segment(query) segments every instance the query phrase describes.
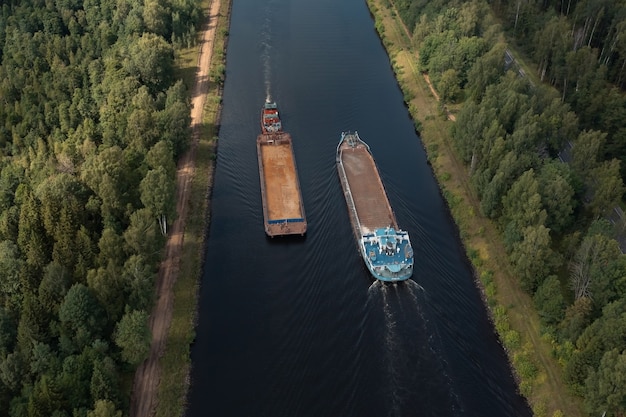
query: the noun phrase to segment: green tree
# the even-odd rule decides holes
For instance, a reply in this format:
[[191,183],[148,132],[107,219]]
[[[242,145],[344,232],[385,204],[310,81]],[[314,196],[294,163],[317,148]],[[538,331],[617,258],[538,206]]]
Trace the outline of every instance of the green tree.
[[492,219],[498,217],[501,209],[501,197],[506,188],[506,182],[505,174],[499,170],[493,177],[484,190],[480,204],[481,210],[483,214]]
[[122,149],[118,146],[113,146],[103,150],[98,154],[94,154],[87,158],[83,167],[81,174],[82,178],[85,182],[97,195],[101,201],[101,212],[106,226],[115,225],[119,219],[123,219],[124,210],[128,202],[127,197],[128,197],[127,190],[132,185],[127,183],[130,176],[129,168],[126,164]]
[[90,386],[91,398],[96,401],[101,400],[119,401],[120,394],[119,391],[119,379],[118,370],[113,359],[107,356],[93,361],[93,371]]
[[557,276],[551,275],[544,280],[539,286],[533,297],[533,301],[543,323],[553,326],[558,325],[564,318],[566,304],[563,296],[563,292],[561,288],[561,284]]
[[564,339],[573,342],[575,342],[580,335],[589,324],[591,320],[592,302],[588,297],[582,297],[575,300],[573,304],[567,307],[564,319],[559,326],[560,330],[560,333]]
[[22,283],[20,277],[24,263],[19,254],[18,247],[11,241],[2,241],[0,244],[0,304],[11,311],[19,311],[23,298]]
[[626,413],[626,392],[623,387],[626,387],[626,350],[620,354],[618,349],[612,349],[604,354],[597,370],[592,370],[586,380],[585,385],[585,408],[590,415],[600,415],[604,413],[608,413],[608,415],[620,415]]
[[16,340],[16,332],[17,324],[15,318],[8,314],[7,310],[0,306],[0,358],[5,357],[8,353],[12,351]]
[[20,210],[18,206],[12,206],[0,213],[0,240],[8,240],[16,242],[18,235],[18,226],[19,222]]
[[154,170],[160,167],[164,168],[169,178],[174,178],[176,171],[176,167],[171,149],[165,141],[161,140],[154,145],[148,152],[146,155],[146,162],[149,168]]
[[546,226],[558,233],[566,229],[573,221],[573,213],[576,206],[576,200],[574,199],[575,191],[572,185],[572,175],[567,164],[555,161],[550,161],[542,166],[538,179],[542,206],[545,207],[547,216],[546,222]]
[[557,76],[563,74],[565,66],[565,54],[568,49],[571,41],[568,30],[569,26],[566,17],[559,17],[555,16],[550,19],[540,30],[535,33],[535,43],[534,59],[539,65],[540,80],[543,81],[547,78],[552,82],[564,83],[563,76],[557,78]]
[[89,268],[95,266],[95,261],[96,257],[95,250],[95,246],[92,240],[91,233],[85,226],[81,226],[81,228],[76,232],[75,245],[77,251],[75,255],[76,259],[76,262],[74,270],[74,277],[80,281],[85,277]]
[[624,348],[624,340],[626,340],[626,303],[623,299],[606,305],[602,310],[602,315],[586,328],[577,340],[576,345],[577,349],[572,357],[571,364],[567,363],[566,370],[570,380],[577,389],[582,391],[587,377],[592,369],[596,369],[600,366],[601,360],[605,352],[615,349],[620,350]]
[[149,209],[152,213],[156,215],[161,231],[164,236],[167,234],[167,217],[173,217],[175,210],[175,185],[173,179],[168,174],[164,167],[159,167],[148,172],[140,184],[141,200],[145,207]]
[[38,300],[43,308],[52,316],[57,316],[60,304],[63,302],[64,298],[72,283],[70,272],[66,267],[53,261],[45,268],[44,275],[40,283],[38,290]]
[[162,37],[152,33],[144,33],[142,36],[137,38],[128,46],[127,59],[124,63],[125,68],[129,74],[136,76],[154,93],[165,90],[172,81],[173,73],[174,56],[172,46],[165,41]]
[[452,58],[446,52],[455,47],[458,41],[453,31],[449,30],[443,31],[434,31],[425,38],[419,51],[419,62],[421,70],[429,72],[432,76],[442,72],[447,69],[452,68]]
[[593,170],[598,166],[598,159],[599,153],[606,139],[606,133],[595,131],[585,130],[579,134],[577,138],[574,140],[571,152],[572,159],[570,163],[575,171],[583,178],[588,177]]
[[150,209],[144,208],[136,211],[130,217],[130,224],[124,233],[124,239],[126,243],[132,250],[134,254],[140,255],[146,259],[153,261],[158,259],[163,240],[162,235],[158,232],[158,228],[155,216]]
[[156,274],[153,267],[147,263],[145,259],[137,255],[132,255],[125,263],[123,272],[124,280],[127,286],[126,290],[129,294],[128,299],[128,306],[134,310],[139,310],[150,311],[154,300],[154,292],[153,287]]
[[589,240],[592,246],[591,255],[589,261],[589,291],[594,304],[597,308],[601,308],[613,301],[619,298],[618,295],[623,295],[626,283],[625,257],[623,256],[618,244],[614,239],[599,235],[595,235],[587,238],[583,241],[583,247]]
[[120,72],[117,68],[119,62],[124,61],[123,53],[117,54],[111,53],[106,59],[106,65],[116,68],[105,72],[105,77],[101,84],[102,92],[97,94],[104,96],[104,99],[99,109],[99,125],[101,132],[103,144],[107,147],[121,146],[125,144],[127,139],[126,130],[128,116],[133,107],[129,105],[141,86],[140,82],[136,76],[129,76],[120,78]]
[[28,415],[34,417],[48,417],[52,415],[53,411],[63,408],[63,397],[59,387],[53,379],[44,374],[33,386],[33,390],[29,398],[28,407]]
[[27,265],[36,273],[40,271],[49,261],[49,254],[50,252],[49,243],[42,225],[39,205],[34,197],[30,192],[26,191],[24,199],[20,211],[17,243],[21,253],[25,255]]
[[592,184],[589,186],[592,187],[592,200],[590,204],[590,209],[595,216],[605,215],[609,213],[616,207],[622,199],[624,192],[624,185],[620,173],[620,161],[616,159],[609,161],[604,161],[592,171]]
[[505,69],[502,63],[506,50],[506,44],[498,42],[485,54],[481,57],[477,59],[470,69],[467,74],[467,82],[466,89],[471,99],[479,102],[483,97],[488,86],[493,84],[497,84],[499,80],[505,73]]
[[167,105],[165,109],[156,113],[155,118],[159,127],[160,135],[161,139],[167,142],[172,150],[175,157],[180,156],[188,147],[191,132],[190,127],[191,123],[190,112],[190,105],[184,101],[176,101]]
[[14,198],[16,190],[20,183],[25,181],[25,175],[23,167],[17,164],[13,164],[9,163],[2,168],[0,175],[0,211],[5,210],[14,205]]
[[93,353],[91,348],[89,346],[79,354],[75,354],[68,356],[63,360],[62,369],[59,379],[59,384],[62,390],[65,394],[69,405],[74,409],[85,408],[91,406],[90,389],[90,382],[93,369],[92,365],[93,361]]
[[555,259],[556,254],[551,250],[551,240],[548,229],[543,225],[527,226],[522,232],[522,240],[513,245],[510,257],[522,288],[530,294],[534,294],[537,288],[552,271],[554,267]]
[[155,112],[156,108],[155,103],[147,87],[143,86],[138,89],[136,94],[132,99],[132,110],[130,110],[127,120],[127,125],[125,135],[128,138],[123,142],[143,154],[157,141],[160,133],[155,120]]
[[17,330],[18,347],[24,354],[25,359],[30,359],[29,354],[32,348],[34,342],[50,343],[52,336],[49,329],[49,322],[50,318],[35,296],[31,294],[27,294],[24,299]]
[[527,112],[530,106],[528,81],[524,78],[518,77],[516,73],[508,70],[498,84],[493,84],[487,87],[481,105],[496,111],[496,118],[506,132],[511,133],[513,132],[517,121],[521,115]]
[[21,389],[22,385],[29,381],[23,377],[26,373],[26,365],[22,357],[19,352],[14,352],[9,354],[5,357],[0,359],[0,379],[10,392],[16,394]]
[[466,162],[472,161],[481,157],[480,151],[482,148],[483,133],[490,121],[495,118],[494,112],[490,112],[471,101],[467,101],[459,113],[457,118],[458,122],[452,126],[453,137],[457,148]]
[[124,245],[124,241],[123,237],[116,233],[114,229],[110,227],[105,227],[98,243],[99,253],[98,257],[99,265],[106,268],[110,262],[117,263],[121,262],[125,258]]
[[458,71],[453,69],[449,69],[444,71],[442,75],[438,85],[439,89],[440,97],[443,103],[452,103],[456,101],[460,95],[461,89],[459,85],[460,81],[459,78]]
[[116,265],[112,260],[106,268],[102,267],[90,270],[87,275],[87,282],[89,287],[100,304],[106,312],[109,321],[116,322],[121,316],[124,310],[124,301],[126,297],[124,282],[121,271],[121,267]]
[[550,151],[554,154],[562,151],[567,142],[578,135],[579,130],[578,123],[578,117],[570,108],[569,104],[563,103],[559,98],[555,97],[550,99],[550,101],[541,111],[538,121],[541,135],[548,146]]
[[143,20],[146,26],[149,31],[168,39],[170,34],[170,29],[168,28],[169,18],[171,14],[170,10],[163,5],[164,2],[160,0],[146,0],[143,9]]
[[[485,189],[481,203],[481,209],[485,209],[489,207],[488,216],[492,218],[497,218],[500,214],[503,202],[502,198],[508,191],[512,185],[523,173],[533,166],[535,162],[533,158],[526,155],[518,155],[513,151],[508,151],[499,161],[496,172],[491,183]],[[487,204],[487,194],[492,201],[489,206]]]
[[122,417],[122,411],[117,410],[116,406],[112,401],[106,400],[97,400],[93,410],[87,413],[87,417]]
[[539,123],[539,116],[535,113],[533,109],[528,109],[526,112],[519,114],[514,122],[514,131],[508,136],[509,146],[516,151],[518,155],[535,155],[538,149],[544,146],[545,139],[542,135]]
[[[566,73],[566,79],[563,83],[562,91],[563,97],[568,98],[584,125],[588,127],[593,125],[591,121],[600,115],[604,109],[603,101],[609,94],[606,79],[606,67],[598,65],[597,50],[584,46],[567,53],[565,65]],[[603,98],[597,101],[600,95]]]
[[60,369],[60,363],[55,353],[48,344],[37,342],[33,343],[32,358],[30,364],[30,370],[33,375],[39,375],[48,374],[55,375]]
[[147,358],[150,349],[151,335],[148,325],[148,316],[146,312],[134,310],[125,314],[117,324],[114,337],[116,345],[122,349],[121,353],[123,360],[134,366],[138,365]]
[[544,225],[547,215],[541,204],[541,197],[538,192],[539,188],[539,184],[535,177],[533,168],[523,173],[518,180],[513,184],[502,200],[502,212],[501,221],[505,229],[504,237],[507,248],[510,252],[514,245],[522,239],[523,230],[529,226],[535,226]]
[[92,340],[101,334],[105,321],[104,313],[101,306],[88,287],[78,282],[72,286],[67,293],[64,300],[59,309],[59,319],[66,336],[73,340],[77,347],[81,349],[88,345]]

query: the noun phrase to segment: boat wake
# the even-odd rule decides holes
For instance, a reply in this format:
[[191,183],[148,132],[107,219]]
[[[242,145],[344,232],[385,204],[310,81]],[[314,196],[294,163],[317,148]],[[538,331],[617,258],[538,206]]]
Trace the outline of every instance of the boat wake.
[[[388,284],[377,280],[368,288],[368,302],[369,314],[376,315],[378,310],[379,316],[378,323],[383,322],[383,328],[379,336],[382,340],[381,360],[384,395],[386,399],[390,417],[404,416],[418,404],[424,406],[425,402],[431,402],[432,409],[447,415],[459,415],[458,397],[454,392],[450,376],[446,372],[446,367],[441,354],[441,345],[435,329],[429,328],[427,309],[427,294],[423,287],[410,279],[399,283]],[[447,392],[433,392],[428,390],[439,390],[441,386],[447,387]],[[434,398],[446,399],[434,403]]]
[[265,15],[261,31],[260,38],[261,60],[263,71],[263,75],[265,87],[266,101],[271,101],[271,69],[272,35],[272,29],[273,25],[272,16],[276,13],[272,9],[272,3],[271,0],[264,10]]

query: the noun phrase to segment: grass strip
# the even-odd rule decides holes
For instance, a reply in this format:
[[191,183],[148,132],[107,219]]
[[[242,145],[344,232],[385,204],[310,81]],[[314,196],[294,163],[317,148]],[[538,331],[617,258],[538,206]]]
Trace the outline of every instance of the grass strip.
[[[231,0],[212,0],[221,1],[210,71],[209,90],[203,111],[202,131],[196,148],[194,176],[191,182],[191,189],[184,236],[184,241],[177,281],[174,286],[174,302],[172,319],[165,351],[159,362],[161,370],[156,417],[182,416],[185,411],[191,366],[190,348],[195,336],[196,315],[198,302],[199,284],[202,276],[205,246],[205,238],[210,220],[210,196],[212,187],[220,117],[225,51],[228,34]],[[188,87],[193,85],[198,56],[198,51],[196,47],[183,50],[177,56],[179,73]],[[211,0],[203,0],[202,8],[207,14]]]

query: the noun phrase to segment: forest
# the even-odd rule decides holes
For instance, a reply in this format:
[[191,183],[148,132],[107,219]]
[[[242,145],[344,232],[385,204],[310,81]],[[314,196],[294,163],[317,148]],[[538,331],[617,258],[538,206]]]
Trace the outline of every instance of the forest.
[[175,50],[194,44],[201,13],[197,0],[4,0],[0,6],[0,416],[95,417],[127,415],[134,368],[146,358],[151,338],[147,321],[153,302],[155,276],[168,228],[175,215],[174,186],[177,159],[188,145],[190,136],[190,105],[187,88],[174,74]]
[[[459,108],[452,130],[453,145],[465,163],[472,187],[479,199],[481,212],[497,225],[518,285],[530,295],[541,318],[543,338],[550,341],[555,357],[562,366],[566,385],[582,402],[589,416],[621,417],[626,413],[626,259],[619,242],[625,238],[625,222],[617,214],[623,205],[626,141],[626,97],[624,93],[626,70],[626,1],[589,0],[547,1],[509,0],[396,0],[392,1],[410,32],[412,45],[419,54],[420,71],[427,72],[445,104]],[[526,71],[515,61],[512,49],[524,59]]]

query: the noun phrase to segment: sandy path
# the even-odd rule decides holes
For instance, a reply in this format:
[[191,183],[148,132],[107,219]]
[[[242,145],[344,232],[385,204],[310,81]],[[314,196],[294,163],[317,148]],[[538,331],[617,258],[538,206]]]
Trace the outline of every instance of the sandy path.
[[156,302],[150,318],[149,324],[152,334],[152,341],[148,358],[137,368],[134,380],[130,411],[130,417],[152,417],[155,413],[160,375],[159,360],[164,351],[172,317],[173,301],[172,289],[177,277],[183,244],[189,188],[190,183],[193,177],[195,154],[202,121],[202,113],[208,89],[209,71],[220,4],[220,0],[212,0],[208,20],[203,27],[195,85],[192,91],[192,107],[191,114],[192,142],[190,148],[181,158],[178,163],[176,185],[177,217],[171,228],[165,249],[165,256],[160,266],[156,286]]

